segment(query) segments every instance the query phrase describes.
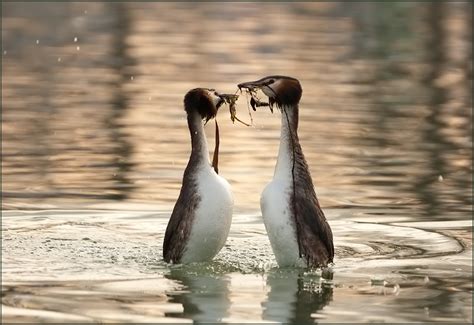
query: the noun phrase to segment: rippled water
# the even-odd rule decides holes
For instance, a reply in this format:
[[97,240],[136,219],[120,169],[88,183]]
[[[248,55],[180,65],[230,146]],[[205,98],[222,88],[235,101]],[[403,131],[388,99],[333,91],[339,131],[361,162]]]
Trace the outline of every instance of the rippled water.
[[[297,323],[328,322],[472,322],[472,4],[462,3],[314,3],[95,3],[2,3],[2,321],[45,321],[208,322],[271,321]],[[162,236],[179,190],[190,147],[182,101],[186,91],[197,86],[212,87],[224,92],[234,92],[238,83],[271,74],[296,76],[303,85],[299,135],[320,199],[335,235],[336,261],[330,273],[276,267],[259,211],[259,194],[272,175],[278,147],[280,117],[265,110],[252,112],[254,126],[233,125],[222,110],[218,117],[221,133],[220,173],[232,184],[236,202],[234,219],[227,245],[212,263],[170,267],[161,260]],[[250,120],[244,95],[238,102],[238,117]],[[213,144],[213,126],[208,126],[208,136]]]

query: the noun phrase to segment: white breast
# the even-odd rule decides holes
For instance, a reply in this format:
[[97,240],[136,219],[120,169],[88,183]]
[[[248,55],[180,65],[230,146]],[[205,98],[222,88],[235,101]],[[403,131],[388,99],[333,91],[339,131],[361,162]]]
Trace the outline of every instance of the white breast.
[[299,250],[296,231],[296,226],[291,214],[291,195],[293,183],[292,170],[292,152],[290,151],[288,122],[282,113],[282,126],[279,152],[273,180],[268,184],[262,193],[260,204],[265,226],[268,234],[273,251],[279,266],[283,267],[288,266],[304,266],[304,261],[299,256]]
[[301,265],[302,261],[299,257],[299,252],[294,222],[291,217],[290,195],[291,187],[291,183],[287,180],[274,178],[265,188],[262,194],[260,204],[265,227],[267,231],[273,251],[279,266],[296,266]]
[[197,177],[199,195],[201,198],[193,222],[189,239],[182,257],[182,262],[185,263],[205,261],[211,260],[221,249],[224,245],[230,229],[233,210],[233,197],[230,186],[226,180],[220,176],[216,174],[210,166],[206,165],[200,171]]

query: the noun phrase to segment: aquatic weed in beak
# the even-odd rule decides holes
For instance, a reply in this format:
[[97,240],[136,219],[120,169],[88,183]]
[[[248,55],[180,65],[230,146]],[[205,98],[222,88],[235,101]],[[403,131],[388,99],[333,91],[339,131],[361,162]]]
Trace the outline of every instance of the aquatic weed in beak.
[[235,94],[219,94],[219,97],[226,102],[229,106],[230,115],[231,119],[232,122],[235,123],[235,120],[247,126],[251,125],[245,122],[244,122],[237,117],[236,108],[235,106],[237,101],[239,97],[239,95]]

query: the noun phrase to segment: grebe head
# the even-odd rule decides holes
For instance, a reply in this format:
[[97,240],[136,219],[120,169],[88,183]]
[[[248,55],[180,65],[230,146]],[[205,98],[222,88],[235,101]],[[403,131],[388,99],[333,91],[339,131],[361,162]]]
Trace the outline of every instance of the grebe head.
[[287,106],[294,106],[299,103],[302,93],[302,89],[298,80],[294,78],[285,76],[269,76],[256,81],[240,83],[237,88],[241,89],[243,88],[251,91],[255,91],[261,89],[265,95],[269,98],[270,104],[276,103],[278,107]]
[[184,104],[185,110],[189,116],[194,110],[199,113],[202,119],[206,121],[206,122],[215,117],[220,106],[225,102],[224,98],[218,93],[213,89],[203,88],[196,88],[191,90],[185,95],[184,100]]

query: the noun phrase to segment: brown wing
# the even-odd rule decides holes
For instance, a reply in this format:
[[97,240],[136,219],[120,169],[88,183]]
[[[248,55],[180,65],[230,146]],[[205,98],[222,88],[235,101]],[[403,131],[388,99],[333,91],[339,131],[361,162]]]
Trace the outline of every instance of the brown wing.
[[195,212],[197,209],[200,199],[197,192],[197,187],[195,183],[192,179],[187,179],[187,173],[185,173],[180,194],[172,213],[166,230],[163,245],[163,257],[166,262],[178,263],[180,262],[187,242],[190,234]]
[[295,201],[296,211],[296,216],[295,218],[298,231],[298,241],[300,252],[300,256],[304,257],[307,261],[308,266],[315,267],[322,267],[326,266],[333,261],[334,254],[333,237],[331,229],[326,219],[322,210],[316,202],[312,198],[297,196]]
[[299,248],[299,254],[307,260],[308,266],[315,267],[323,267],[332,262],[334,255],[333,237],[331,229],[318,202],[308,167],[299,144],[295,144],[295,164],[293,172],[294,178],[294,185],[293,199],[294,205],[293,209]]

